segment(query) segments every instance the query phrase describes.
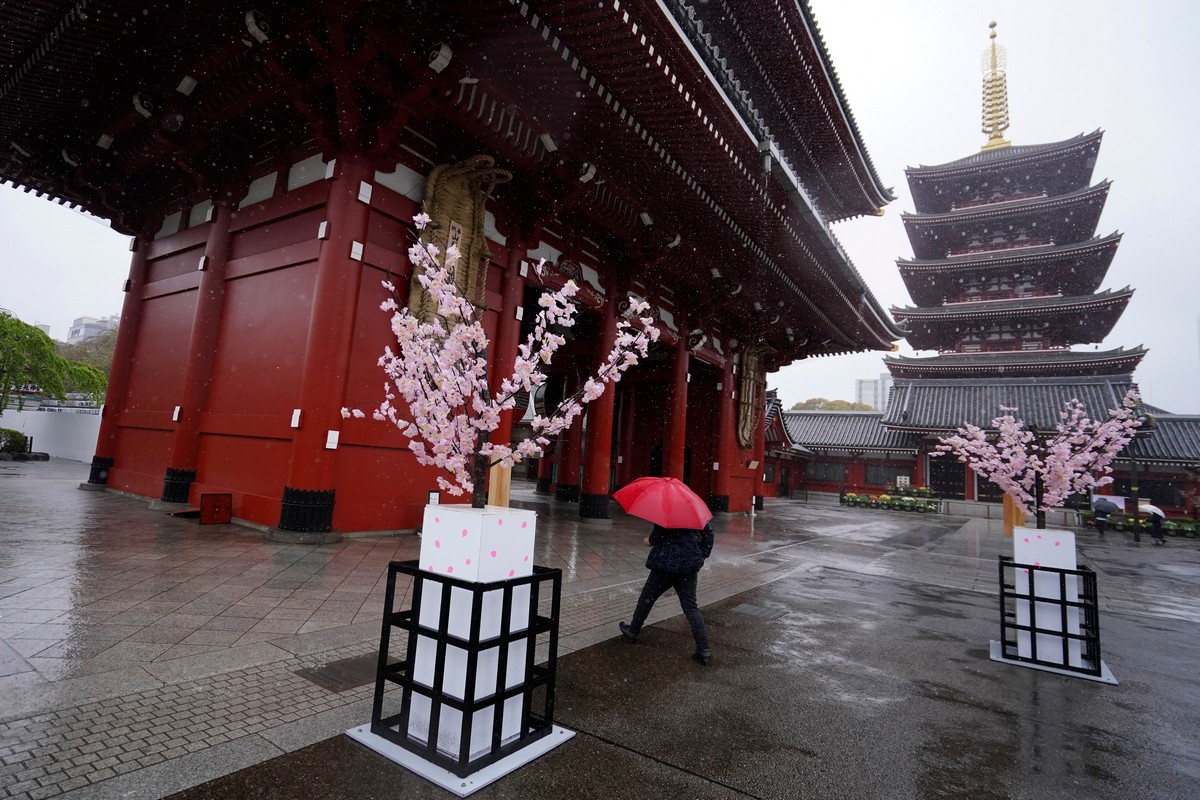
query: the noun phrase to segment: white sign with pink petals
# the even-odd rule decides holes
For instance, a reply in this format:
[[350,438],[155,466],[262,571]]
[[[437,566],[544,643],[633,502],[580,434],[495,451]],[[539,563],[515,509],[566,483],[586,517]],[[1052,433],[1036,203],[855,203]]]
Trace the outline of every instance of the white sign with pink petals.
[[[1014,561],[1018,564],[1073,570],[1077,568],[1075,534],[1065,530],[1014,527]],[[1062,597],[1061,588],[1065,588],[1066,600],[1079,601],[1078,577],[1066,575],[1062,585],[1057,574],[1035,572],[1034,598],[1044,598],[1047,602],[1033,601],[1037,628],[1059,632],[1063,632]],[[1062,637],[1053,633],[1038,633],[1037,638],[1037,659],[1063,664]],[[1070,607],[1066,609],[1066,633],[1080,634],[1080,614],[1078,608]],[[1033,656],[1032,637],[1028,632],[1019,631],[1017,636],[1018,654],[1022,657]],[[1029,600],[1018,600],[1016,604],[1016,622],[1021,625],[1029,625],[1032,617]],[[1082,666],[1080,641],[1076,639],[1067,642],[1068,665]],[[1015,586],[1017,593],[1028,592],[1029,583],[1029,569],[1017,568]]]
[[[536,513],[528,510],[491,506],[479,510],[467,505],[432,505],[426,506],[419,563],[422,572],[431,572],[479,584],[530,576],[533,572]],[[442,675],[443,691],[457,699],[466,699],[467,651],[447,644]],[[471,637],[471,592],[453,587],[449,593],[449,634],[464,639]],[[474,698],[493,695],[497,690],[500,646],[482,651],[476,663]],[[419,634],[411,674],[416,682],[433,687],[436,667],[437,644],[434,638]],[[438,628],[445,593],[441,584],[424,580],[418,616],[421,627]],[[484,594],[478,631],[482,641],[501,634],[503,591],[497,590]],[[438,746],[443,752],[456,755],[460,748],[461,712],[442,705],[438,729]],[[513,688],[524,681],[527,643],[522,639],[508,644],[503,688]],[[413,693],[408,734],[427,742],[432,708],[429,699]],[[471,724],[471,754],[487,750],[493,733],[494,713],[489,709],[477,712]],[[531,593],[528,585],[514,588],[509,627],[510,632],[527,629]],[[501,725],[502,742],[519,733],[522,699],[519,694],[505,701]]]

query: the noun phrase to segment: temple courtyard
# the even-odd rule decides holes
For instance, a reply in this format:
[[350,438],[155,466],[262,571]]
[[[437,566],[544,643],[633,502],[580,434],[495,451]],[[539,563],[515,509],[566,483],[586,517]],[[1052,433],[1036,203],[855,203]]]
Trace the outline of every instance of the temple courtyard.
[[[764,513],[718,517],[716,549],[700,576],[701,600],[715,654],[707,669],[690,661],[691,636],[672,596],[662,598],[636,646],[617,637],[616,622],[629,617],[644,576],[646,524],[613,510],[612,525],[580,523],[574,504],[554,503],[521,484],[513,498],[539,513],[537,560],[564,573],[556,722],[577,734],[539,760],[473,795],[480,798],[1182,798],[1200,795],[1200,542],[1176,538],[1157,548],[1128,534],[1079,532],[1079,559],[1098,573],[1103,659],[1120,684],[1115,686],[990,661],[989,641],[999,638],[996,556],[1011,549],[994,521],[768,500]],[[358,746],[341,732],[368,721],[387,563],[416,557],[420,540],[412,534],[358,535],[320,548],[272,543],[259,531],[235,525],[204,526],[148,509],[144,499],[76,488],[89,475],[86,463],[53,461],[0,463],[0,797],[31,798],[360,798],[453,796]]]

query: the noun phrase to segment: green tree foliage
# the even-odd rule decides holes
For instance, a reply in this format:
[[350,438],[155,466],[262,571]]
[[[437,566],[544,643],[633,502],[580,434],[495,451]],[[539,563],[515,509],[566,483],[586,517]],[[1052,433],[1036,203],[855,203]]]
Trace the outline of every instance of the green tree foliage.
[[[20,386],[32,384],[48,395],[64,400],[68,391],[86,394],[97,400],[101,398],[107,383],[104,373],[94,367],[66,359],[56,352],[55,344],[48,335],[39,329],[23,322],[4,310],[0,310],[0,414],[8,405],[10,395]],[[22,396],[18,395],[20,408]]]
[[68,360],[88,365],[102,372],[107,378],[110,374],[116,346],[117,332],[115,329],[102,332],[98,335],[73,344],[56,342],[57,353]]
[[873,406],[862,403],[839,400],[830,400],[820,397],[815,397],[794,404],[791,410],[821,410],[844,411],[871,411],[875,410]]

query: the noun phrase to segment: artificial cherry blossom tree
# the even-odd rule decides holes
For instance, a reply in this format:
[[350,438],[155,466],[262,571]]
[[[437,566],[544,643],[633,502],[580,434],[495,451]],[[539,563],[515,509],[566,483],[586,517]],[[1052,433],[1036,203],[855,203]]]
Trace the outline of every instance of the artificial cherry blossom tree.
[[1106,421],[1092,421],[1081,401],[1074,399],[1067,402],[1053,433],[1031,429],[1012,414],[1018,409],[1001,406],[1002,415],[992,421],[993,434],[969,423],[954,434],[943,438],[932,456],[952,454],[978,474],[998,485],[1027,514],[1031,509],[1037,514],[1037,528],[1045,528],[1044,510],[1062,506],[1069,496],[1111,483],[1111,463],[1133,436],[1141,423],[1135,416],[1140,395],[1131,388],[1118,409],[1110,410]]
[[[515,408],[518,393],[529,393],[548,379],[543,369],[566,340],[555,330],[575,325],[577,284],[570,280],[557,292],[542,294],[531,333],[519,347],[513,374],[502,382],[496,396],[489,389],[487,351],[489,343],[480,318],[482,312],[458,292],[452,274],[461,254],[452,244],[443,255],[435,244],[418,242],[408,250],[416,278],[434,300],[437,312],[430,321],[422,321],[395,301],[396,287],[388,281],[383,284],[393,296],[381,304],[381,309],[392,314],[391,325],[399,349],[386,348],[379,362],[389,379],[384,385],[384,400],[373,413],[374,419],[391,421],[409,440],[409,447],[420,464],[445,469],[454,480],[438,475],[438,487],[456,496],[471,492],[473,508],[486,506],[485,476],[492,465],[508,467],[541,454],[552,438],[567,429],[588,403],[602,396],[608,384],[619,381],[623,372],[647,355],[649,346],[658,336],[645,302],[631,295],[627,318],[618,318],[616,341],[604,363],[576,394],[567,398],[548,416],[536,415],[532,423],[534,435],[517,443],[490,442],[490,435],[499,426],[501,412]],[[425,229],[430,217],[419,213],[414,219],[418,229]],[[343,409],[342,416],[364,417],[362,410]],[[407,416],[396,404],[397,395],[407,404]]]

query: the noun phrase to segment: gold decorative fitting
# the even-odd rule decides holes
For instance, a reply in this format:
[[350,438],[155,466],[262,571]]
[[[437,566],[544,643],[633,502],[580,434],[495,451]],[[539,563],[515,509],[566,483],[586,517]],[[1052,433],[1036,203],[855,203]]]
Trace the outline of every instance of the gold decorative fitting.
[[1003,133],[1009,126],[1009,119],[1006,78],[1006,52],[1004,47],[996,43],[996,20],[989,23],[991,44],[983,53],[983,73],[982,132],[990,137],[980,150],[985,151],[1011,146],[1011,142],[1003,138]]

